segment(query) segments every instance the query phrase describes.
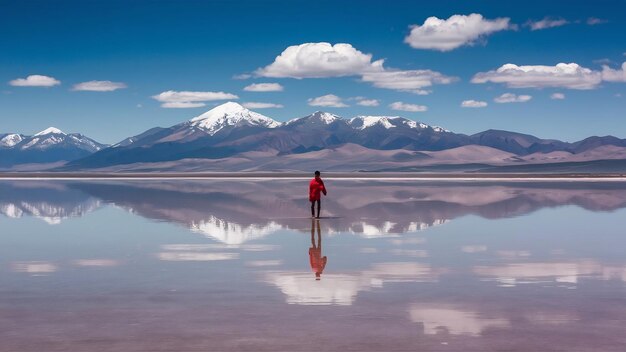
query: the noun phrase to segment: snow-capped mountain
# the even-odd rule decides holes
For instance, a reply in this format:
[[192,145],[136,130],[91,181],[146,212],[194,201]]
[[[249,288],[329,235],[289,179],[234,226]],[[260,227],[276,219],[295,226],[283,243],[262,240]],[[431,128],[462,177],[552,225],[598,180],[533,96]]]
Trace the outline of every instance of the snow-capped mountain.
[[362,130],[368,128],[379,126],[388,129],[396,127],[406,127],[416,129],[431,129],[436,132],[450,132],[450,131],[438,126],[431,126],[423,123],[397,116],[357,116],[348,120],[349,125],[356,129]]
[[228,141],[237,140],[248,136],[279,128],[281,124],[273,119],[249,110],[237,103],[227,102],[189,120],[167,128],[153,128],[138,135],[127,138],[111,147],[98,152],[83,159],[69,164],[68,168],[84,168],[140,162],[152,162],[178,160],[185,158],[218,158],[231,155],[241,149],[222,145]]
[[19,134],[4,134],[0,139],[0,167],[9,167],[20,164],[41,163],[56,163],[64,161],[69,161],[84,157],[100,150],[107,146],[93,140],[81,134],[75,133],[68,134],[55,127],[50,127],[30,136],[26,136]]
[[9,148],[21,142],[24,138],[24,136],[20,134],[10,133],[8,134],[0,134],[0,148]]
[[54,127],[51,127],[39,132],[32,136],[24,138],[21,142],[14,145],[15,147],[23,150],[30,149],[38,149],[43,150],[55,147],[74,147],[92,153],[101,149],[106,146],[78,133],[67,134],[59,129]]
[[234,102],[227,102],[212,109],[190,120],[190,126],[205,130],[210,135],[214,135],[223,129],[228,127],[257,126],[268,128],[274,128],[280,126],[280,123],[266,116],[251,111],[239,104]]
[[400,126],[406,126],[410,128],[417,128],[424,129],[429,127],[428,125],[411,120],[406,119],[398,116],[356,116],[358,117],[351,118],[348,122],[351,126],[357,129],[361,130],[372,127],[377,126],[382,127],[386,129],[392,128]]
[[341,119],[341,117],[330,113],[319,111],[317,111],[312,114],[307,116],[293,119],[288,121],[284,124],[285,126],[292,125],[300,125],[304,124],[311,125],[318,125],[322,126],[331,124]]

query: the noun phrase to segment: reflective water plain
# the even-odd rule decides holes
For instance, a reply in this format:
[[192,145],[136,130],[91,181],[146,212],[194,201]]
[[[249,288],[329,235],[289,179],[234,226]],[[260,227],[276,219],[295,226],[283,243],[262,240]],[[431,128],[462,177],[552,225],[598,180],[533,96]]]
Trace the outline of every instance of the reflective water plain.
[[229,180],[39,181],[0,181],[0,310],[0,351],[463,351],[622,351],[626,343],[626,183],[613,182],[447,182],[326,180],[329,195],[322,200],[322,220],[310,220],[306,180]]

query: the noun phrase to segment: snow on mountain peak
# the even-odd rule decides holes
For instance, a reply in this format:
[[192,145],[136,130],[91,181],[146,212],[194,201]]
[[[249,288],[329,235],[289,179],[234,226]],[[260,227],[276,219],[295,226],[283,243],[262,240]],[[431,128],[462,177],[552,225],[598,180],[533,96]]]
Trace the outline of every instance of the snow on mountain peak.
[[448,130],[439,126],[432,126],[433,130],[436,132],[450,132],[450,130]]
[[50,127],[46,129],[35,134],[34,136],[41,136],[49,134],[61,134],[65,135],[65,133],[59,129],[58,129],[54,127]]
[[22,136],[18,134],[8,134],[6,135],[0,139],[0,146],[11,147],[17,144],[23,140]]
[[235,126],[246,125],[261,126],[269,128],[279,127],[280,123],[268,117],[249,110],[235,102],[227,102],[216,107],[190,120],[191,125],[207,131],[208,134],[213,135],[226,126]]
[[404,125],[414,129],[425,129],[432,128],[436,132],[449,132],[449,131],[437,126],[430,126],[426,124],[408,119],[398,116],[358,116],[349,120],[348,123],[354,128],[361,130],[377,125],[381,125],[386,129],[397,127]]
[[392,120],[401,119],[397,116],[357,116],[349,120],[349,124],[354,126],[356,128],[362,130],[373,126],[379,124],[383,126],[384,128],[388,129],[396,127],[391,121]]
[[329,113],[320,111],[316,111],[312,116],[318,119],[326,124],[329,124],[339,119],[340,119],[340,117],[336,115]]

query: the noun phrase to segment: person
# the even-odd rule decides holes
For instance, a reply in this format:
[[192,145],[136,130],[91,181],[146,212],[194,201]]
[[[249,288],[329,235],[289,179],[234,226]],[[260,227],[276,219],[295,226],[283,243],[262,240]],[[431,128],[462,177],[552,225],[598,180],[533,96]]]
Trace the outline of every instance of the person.
[[[311,237],[312,247],[309,248],[310,265],[312,270],[315,274],[315,280],[320,280],[322,272],[325,268],[327,261],[327,257],[322,255],[321,230],[319,220],[315,219],[312,219],[311,230]],[[317,228],[317,245],[315,239],[315,228]]]
[[[320,218],[321,200],[321,192],[326,196],[327,195],[327,191],[325,187],[324,183],[321,178],[321,174],[320,171],[315,171],[315,177],[310,181],[309,188],[309,200],[311,203],[311,217],[313,218],[315,217],[319,219]],[[317,215],[316,217],[314,212],[316,202],[317,204]]]

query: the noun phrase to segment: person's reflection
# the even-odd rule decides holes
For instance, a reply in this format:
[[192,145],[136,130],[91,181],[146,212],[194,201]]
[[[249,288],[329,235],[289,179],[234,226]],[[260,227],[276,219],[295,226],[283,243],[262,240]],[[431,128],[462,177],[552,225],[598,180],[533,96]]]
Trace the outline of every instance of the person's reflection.
[[[312,246],[309,250],[310,263],[312,271],[315,273],[315,280],[321,280],[321,275],[326,265],[327,261],[327,257],[325,256],[322,257],[322,251],[321,234],[320,223],[319,219],[312,219],[311,230],[311,238]],[[315,229],[317,229],[317,246],[315,239]]]

